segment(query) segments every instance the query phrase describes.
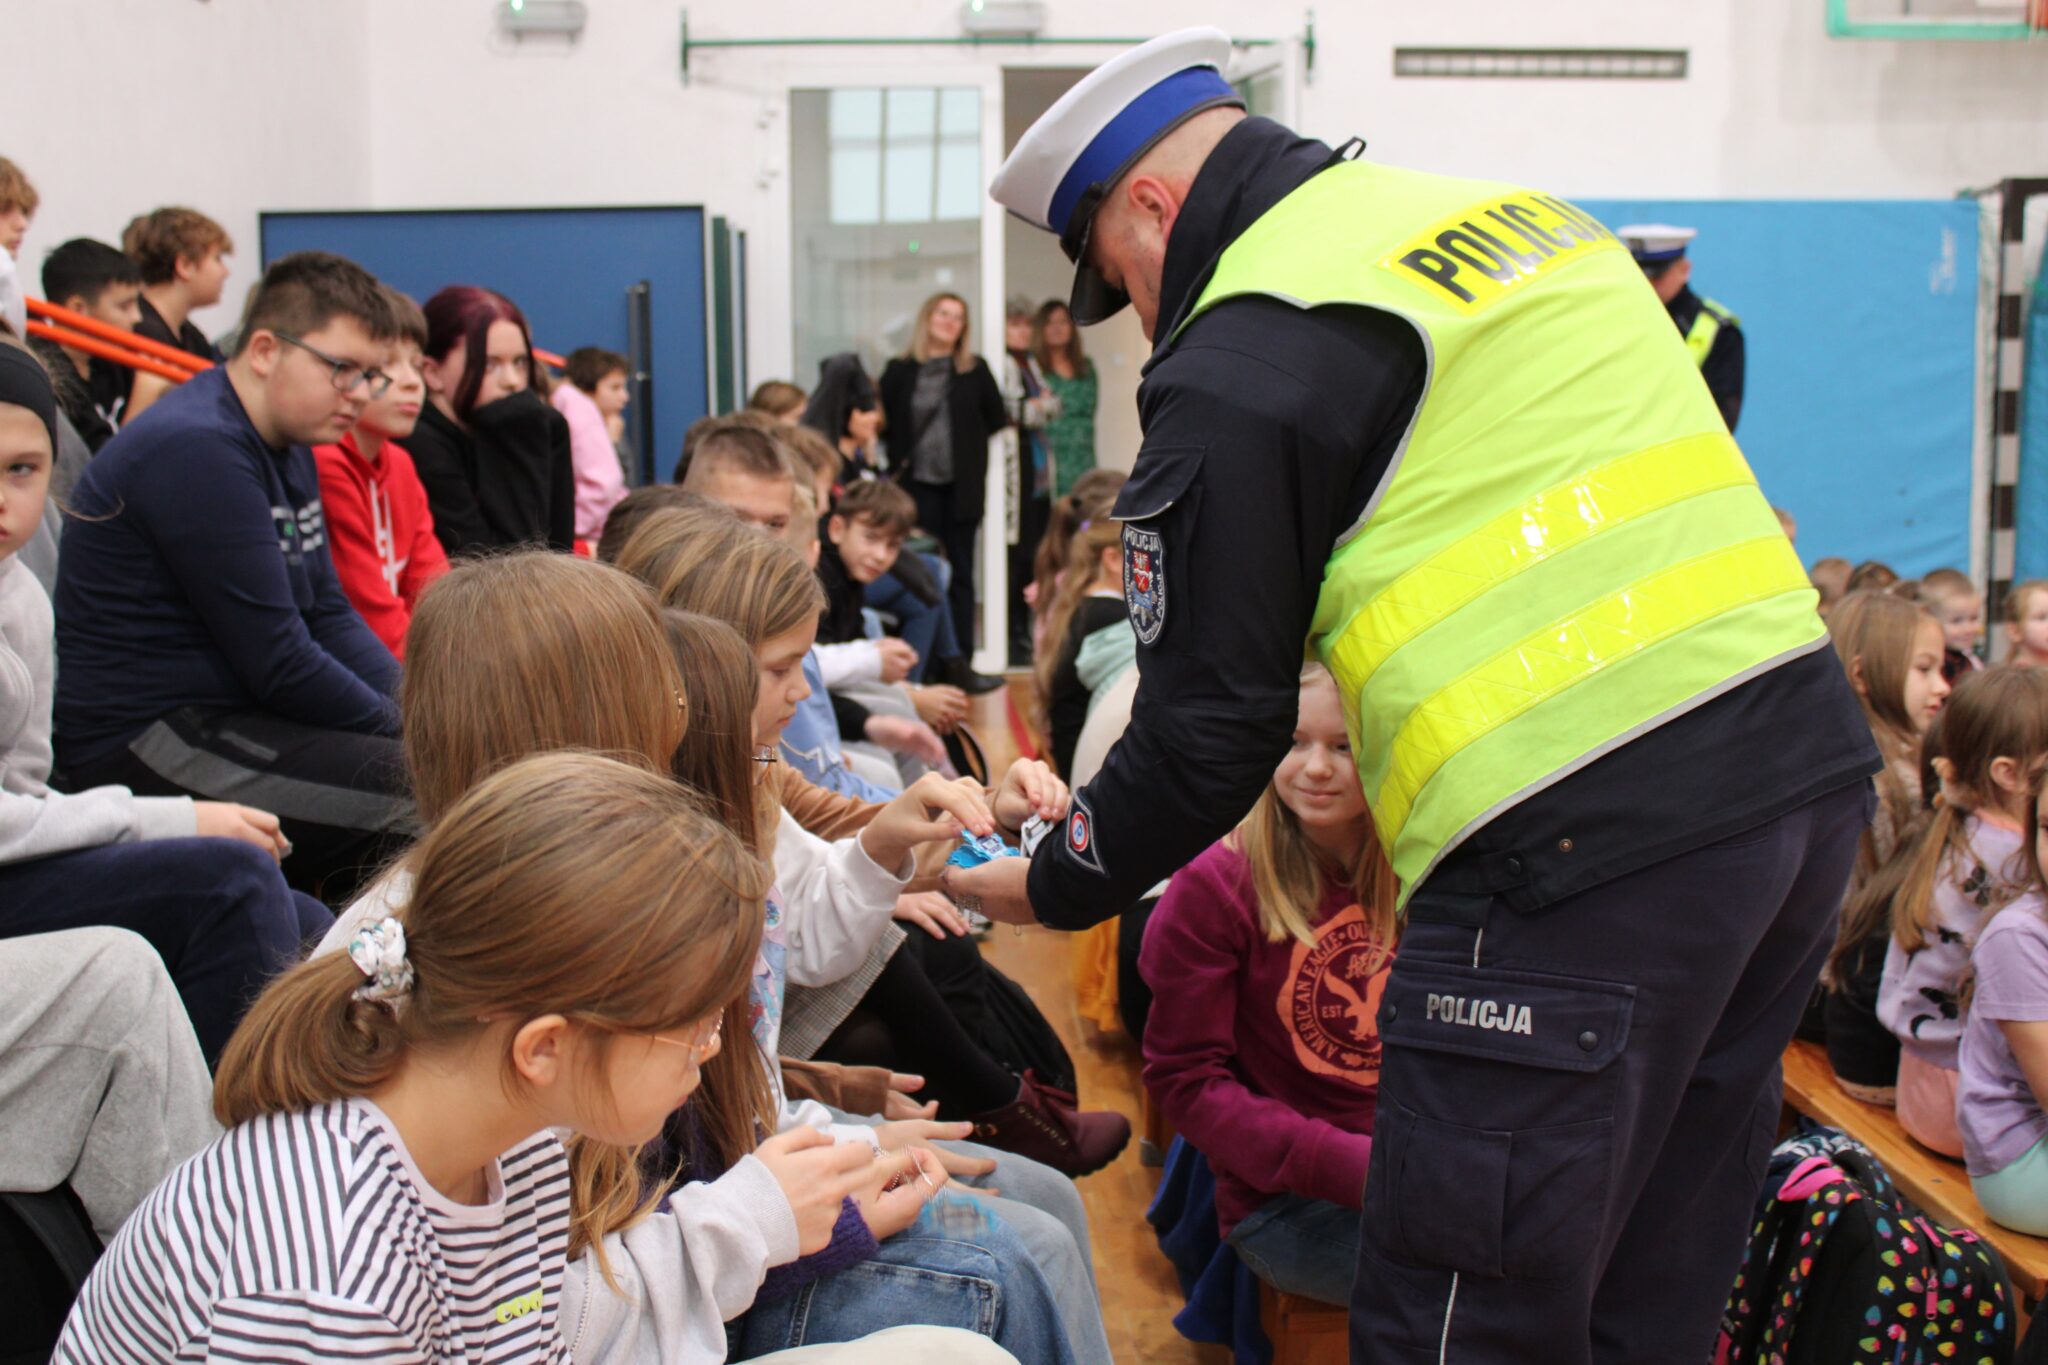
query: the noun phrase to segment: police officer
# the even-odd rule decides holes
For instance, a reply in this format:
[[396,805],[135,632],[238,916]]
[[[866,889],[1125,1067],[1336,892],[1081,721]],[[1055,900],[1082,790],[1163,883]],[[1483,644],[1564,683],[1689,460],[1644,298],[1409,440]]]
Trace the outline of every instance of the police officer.
[[1687,255],[1688,244],[1698,235],[1695,228],[1661,224],[1623,226],[1618,233],[1645,274],[1679,330],[1731,432],[1737,427],[1743,397],[1746,359],[1745,342],[1737,316],[1717,302],[1690,289],[1691,262]]
[[1384,1059],[1351,1325],[1355,1361],[1697,1361],[1706,1357],[1773,1138],[1779,1061],[1828,943],[1879,761],[1814,610],[1814,594],[1684,350],[1618,239],[1568,202],[1538,191],[1377,166],[1246,114],[1225,77],[1229,40],[1206,28],[1147,42],[1085,77],[1029,130],[993,182],[996,200],[1059,238],[1077,268],[1071,307],[1087,323],[1132,305],[1154,346],[1138,395],[1145,440],[1114,514],[1124,522],[1125,591],[1142,671],[1129,729],[1037,854],[949,875],[948,890],[1004,920],[1078,929],[1114,915],[1235,825],[1290,745],[1304,645],[1329,664],[1345,695],[1363,786],[1404,891],[1407,923],[1379,1016]]

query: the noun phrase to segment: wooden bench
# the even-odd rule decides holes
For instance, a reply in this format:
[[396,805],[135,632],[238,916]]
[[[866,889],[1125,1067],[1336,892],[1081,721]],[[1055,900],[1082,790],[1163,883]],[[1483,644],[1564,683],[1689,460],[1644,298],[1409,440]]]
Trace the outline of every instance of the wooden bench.
[[1259,1295],[1261,1324],[1273,1347],[1273,1365],[1347,1365],[1349,1357],[1348,1310],[1275,1289],[1261,1280]]
[[1893,1110],[1854,1099],[1841,1089],[1819,1044],[1795,1041],[1783,1056],[1785,1105],[1855,1138],[1872,1151],[1903,1194],[1939,1225],[1968,1227],[1997,1249],[2024,1304],[2039,1304],[2048,1290],[2048,1240],[2001,1228],[1990,1220],[1975,1197],[1963,1164],[1919,1146],[1902,1128]]

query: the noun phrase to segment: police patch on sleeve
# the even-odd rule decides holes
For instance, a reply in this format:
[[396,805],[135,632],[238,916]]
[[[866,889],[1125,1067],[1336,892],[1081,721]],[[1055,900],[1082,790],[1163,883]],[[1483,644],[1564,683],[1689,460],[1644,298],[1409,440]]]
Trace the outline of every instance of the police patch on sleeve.
[[1066,849],[1079,863],[1100,875],[1107,875],[1100,856],[1092,813],[1084,797],[1079,793],[1074,793],[1066,827]]
[[1167,600],[1163,537],[1155,529],[1128,522],[1123,530],[1124,590],[1129,617],[1140,643],[1148,646],[1156,642],[1166,623]]

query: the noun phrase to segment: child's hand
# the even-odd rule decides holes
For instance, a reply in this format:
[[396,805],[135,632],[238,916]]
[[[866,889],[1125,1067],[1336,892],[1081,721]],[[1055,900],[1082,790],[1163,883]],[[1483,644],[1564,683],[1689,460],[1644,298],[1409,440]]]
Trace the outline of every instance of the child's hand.
[[913,1225],[931,1198],[950,1181],[946,1170],[938,1165],[929,1149],[913,1147],[899,1152],[888,1152],[873,1161],[863,1185],[852,1194],[872,1235],[880,1242]]
[[992,811],[1004,831],[1021,831],[1023,824],[1034,814],[1049,823],[1056,824],[1066,819],[1070,797],[1069,789],[1046,764],[1034,760],[1019,759],[1008,770],[992,801]]
[[255,845],[279,861],[290,851],[290,845],[281,832],[279,817],[268,812],[232,803],[197,801],[194,805],[197,836],[231,838]]
[[914,757],[935,768],[943,766],[947,758],[943,742],[932,729],[921,721],[906,717],[876,714],[869,717],[864,726],[864,733],[869,740],[892,753],[901,753]]
[[919,1106],[910,1097],[924,1087],[924,1077],[909,1074],[891,1073],[882,1114],[886,1120],[897,1121],[912,1119],[934,1120],[940,1103],[935,1099]]
[[858,837],[865,852],[879,867],[896,873],[917,845],[933,841],[957,839],[963,829],[982,837],[994,832],[995,823],[981,787],[970,779],[946,779],[928,772],[896,799],[885,805]]
[[928,1163],[935,1161],[951,1176],[981,1176],[993,1172],[997,1165],[995,1159],[970,1156],[932,1146],[937,1141],[963,1141],[972,1135],[973,1125],[967,1122],[908,1121],[881,1124],[874,1131],[884,1151],[899,1151],[917,1147],[923,1151]]
[[941,734],[949,733],[968,716],[968,698],[963,690],[949,685],[926,685],[910,687],[913,704],[920,718]]
[[881,659],[881,676],[883,683],[899,683],[908,676],[911,669],[917,664],[919,657],[915,649],[902,639],[886,637],[876,641]]
[[969,926],[952,904],[941,892],[929,891],[899,898],[892,917],[901,922],[918,925],[933,937],[942,941],[949,937],[967,935]]
[[836,1143],[830,1135],[808,1126],[800,1126],[765,1141],[753,1154],[769,1168],[789,1203],[798,1225],[800,1254],[811,1254],[826,1248],[846,1197],[858,1197],[870,1182],[876,1158],[863,1141]]

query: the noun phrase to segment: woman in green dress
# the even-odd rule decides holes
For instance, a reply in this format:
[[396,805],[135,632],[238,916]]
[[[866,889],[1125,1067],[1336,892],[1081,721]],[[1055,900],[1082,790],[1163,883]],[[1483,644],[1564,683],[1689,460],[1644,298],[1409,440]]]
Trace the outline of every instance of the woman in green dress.
[[1085,356],[1077,327],[1065,301],[1051,300],[1042,305],[1035,320],[1037,366],[1045,382],[1060,399],[1060,416],[1050,421],[1042,433],[1052,454],[1055,499],[1069,495],[1078,479],[1095,467],[1095,421],[1098,397],[1098,375],[1092,363]]

